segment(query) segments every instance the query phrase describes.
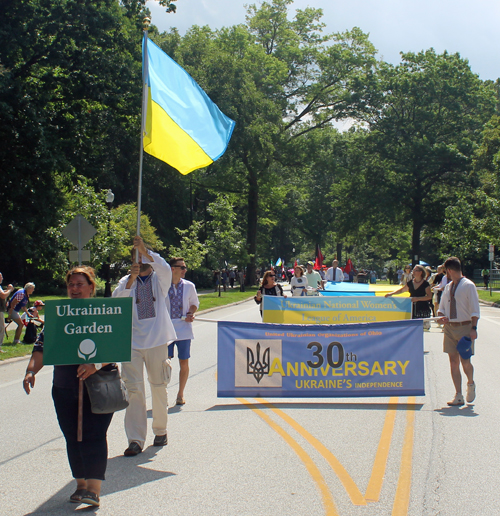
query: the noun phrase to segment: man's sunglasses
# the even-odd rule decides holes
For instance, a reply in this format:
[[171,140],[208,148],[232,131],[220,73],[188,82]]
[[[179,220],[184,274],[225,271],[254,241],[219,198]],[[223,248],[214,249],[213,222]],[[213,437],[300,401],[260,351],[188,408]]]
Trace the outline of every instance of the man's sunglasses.
[[187,267],[185,266],[173,265],[170,267],[176,267],[181,269],[182,270],[187,270]]

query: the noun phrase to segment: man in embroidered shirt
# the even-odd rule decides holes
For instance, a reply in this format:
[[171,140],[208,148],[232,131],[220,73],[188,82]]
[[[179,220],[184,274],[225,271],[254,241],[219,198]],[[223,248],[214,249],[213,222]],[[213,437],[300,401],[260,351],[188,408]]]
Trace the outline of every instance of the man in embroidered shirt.
[[167,419],[168,405],[167,388],[171,374],[171,366],[168,357],[168,344],[177,339],[165,302],[171,282],[171,268],[159,255],[147,250],[141,237],[135,236],[132,254],[135,261],[136,248],[139,252],[139,262],[132,265],[130,274],[122,278],[113,293],[113,297],[133,297],[132,346],[131,362],[122,364],[122,372],[129,394],[129,405],[126,410],[125,419],[125,429],[129,445],[123,455],[134,456],[141,452],[145,443],[147,431],[147,416],[144,377],[144,364],[146,368],[151,389],[154,441],[153,446],[163,446],[167,444]]
[[477,323],[480,316],[480,311],[477,290],[475,284],[462,275],[460,260],[454,256],[446,260],[444,267],[451,280],[445,287],[440,303],[438,313],[441,317],[438,322],[444,325],[444,340],[443,344],[444,352],[448,353],[450,362],[451,374],[456,392],[454,399],[450,401],[447,405],[455,406],[464,404],[464,399],[462,393],[462,381],[460,369],[460,362],[468,381],[466,400],[469,404],[475,400],[475,384],[473,378],[473,368],[470,358],[464,358],[457,350],[457,345],[462,337],[468,337],[472,340],[471,350],[474,355],[474,342],[477,338]]
[[180,369],[179,376],[179,387],[176,402],[177,405],[185,405],[184,390],[189,374],[190,343],[194,336],[192,328],[192,323],[194,319],[194,315],[199,306],[199,302],[195,286],[193,283],[184,279],[187,269],[184,258],[180,257],[174,257],[169,262],[172,272],[172,284],[169,290],[166,300],[167,305],[177,336],[177,340],[169,345],[168,350],[169,359],[172,359],[174,355],[174,346],[177,346],[177,353],[179,360]]

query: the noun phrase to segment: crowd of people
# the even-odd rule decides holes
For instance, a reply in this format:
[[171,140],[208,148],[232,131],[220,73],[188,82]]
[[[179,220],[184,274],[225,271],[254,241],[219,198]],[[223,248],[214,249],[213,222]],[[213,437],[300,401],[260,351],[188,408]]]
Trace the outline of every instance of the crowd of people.
[[[461,262],[457,257],[449,257],[445,263],[438,266],[434,274],[430,268],[422,265],[408,266],[400,270],[400,288],[385,295],[386,298],[409,291],[412,307],[412,319],[423,319],[424,329],[429,330],[431,315],[435,316],[444,333],[443,351],[448,354],[452,379],[456,391],[453,399],[447,403],[451,406],[460,406],[474,401],[476,394],[476,386],[474,380],[474,369],[470,360],[474,352],[474,343],[477,338],[477,326],[480,315],[479,300],[475,284],[463,276]],[[341,281],[342,275],[337,260],[333,260],[332,267],[327,270],[325,275],[321,275],[319,271],[313,270],[314,262],[308,261],[306,272],[299,264],[294,267],[294,275],[289,279],[292,296],[302,296],[308,288],[321,289],[326,281]],[[267,295],[276,296],[283,296],[283,289],[276,281],[276,271],[268,270],[264,275],[262,282],[254,299],[260,306],[260,311],[262,316],[262,298]],[[465,399],[462,393],[462,381],[460,365],[467,379]]]
[[[176,349],[179,362],[179,385],[175,404],[185,405],[184,390],[188,379],[191,341],[194,337],[192,326],[199,303],[195,285],[185,279],[187,266],[183,257],[172,257],[168,263],[159,255],[147,247],[138,235],[133,242],[131,271],[120,280],[112,295],[116,297],[131,297],[133,301],[131,362],[121,363],[122,376],[128,391],[129,403],[125,415],[125,433],[128,444],[123,456],[132,457],[142,452],[146,444],[148,430],[144,373],[146,368],[152,399],[152,416],[153,446],[161,447],[167,445],[168,400],[167,389],[172,373],[171,363]],[[444,331],[443,351],[448,354],[455,394],[449,405],[458,406],[475,401],[474,368],[471,362],[480,314],[477,291],[474,283],[463,276],[459,258],[451,257],[433,273],[422,265],[401,269],[400,288],[385,295],[387,297],[409,291],[413,309],[411,317],[425,320],[434,314]],[[119,369],[116,363],[98,364],[87,363],[54,367],[52,395],[58,421],[66,441],[67,457],[77,486],[69,498],[71,502],[98,506],[107,463],[107,430],[114,414],[97,414],[93,412],[88,393],[84,389],[82,437],[77,440],[78,410],[78,393],[80,383],[99,371],[111,371]],[[307,291],[322,289],[327,281],[350,281],[334,259],[330,268],[315,270],[313,261],[307,262],[305,269],[296,263],[292,274],[286,276],[293,297],[305,295]],[[29,283],[16,292],[12,284],[0,290],[0,308],[18,324],[22,312],[28,313],[29,299],[35,288],[34,283]],[[67,296],[71,299],[87,299],[95,295],[96,285],[94,269],[84,266],[72,268],[66,275]],[[283,279],[283,271],[277,272],[271,268],[265,271],[254,299],[262,315],[263,296],[284,296],[284,291],[277,279]],[[36,375],[43,366],[44,330],[36,340],[22,385],[28,395],[34,387]],[[219,275],[219,281],[228,281],[229,288],[233,288],[238,271],[230,271],[227,276]],[[462,369],[467,379],[465,399],[462,393]],[[15,341],[19,341],[20,335],[16,328]],[[464,338],[470,344],[463,350]],[[39,317],[38,313],[31,312],[30,317]],[[245,279],[241,273],[240,284]],[[39,308],[44,303],[37,300]]]
[[245,287],[244,283],[245,277],[244,271],[241,269],[232,268],[228,269],[214,270],[212,274],[213,274],[214,292],[222,288],[225,293],[228,288],[233,289],[235,288],[235,282],[238,281],[240,291],[245,291]]

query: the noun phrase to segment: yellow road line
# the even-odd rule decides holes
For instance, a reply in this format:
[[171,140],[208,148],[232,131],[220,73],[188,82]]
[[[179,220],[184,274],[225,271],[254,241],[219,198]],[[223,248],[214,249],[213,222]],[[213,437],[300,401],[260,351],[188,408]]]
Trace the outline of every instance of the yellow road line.
[[277,408],[271,403],[263,399],[259,399],[262,403],[270,408],[276,414],[283,419],[313,446],[325,459],[329,464],[342,483],[353,504],[363,506],[367,505],[365,499],[352,478],[332,452],[326,448],[323,444],[300,425],[292,418],[281,410]]
[[365,499],[369,502],[375,502],[379,501],[382,486],[384,478],[394,428],[398,398],[396,397],[391,397],[389,403],[376,455],[372,469],[371,475],[365,495]]
[[398,484],[392,511],[392,516],[406,516],[408,513],[411,485],[412,467],[412,461],[414,438],[414,432],[415,412],[412,405],[416,402],[416,397],[409,397],[407,405],[407,422],[403,446]]
[[258,415],[274,430],[278,433],[293,450],[302,461],[320,491],[326,516],[339,516],[331,493],[324,478],[312,459],[306,452],[293,438],[293,437],[277,424],[267,415],[262,410],[257,408],[254,404],[242,398],[237,398],[239,402],[247,406]]

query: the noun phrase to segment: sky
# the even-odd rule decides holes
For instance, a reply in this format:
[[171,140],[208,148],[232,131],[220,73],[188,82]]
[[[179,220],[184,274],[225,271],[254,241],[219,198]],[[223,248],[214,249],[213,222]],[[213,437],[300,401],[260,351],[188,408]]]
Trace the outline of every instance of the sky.
[[[418,52],[432,47],[438,52],[458,53],[469,61],[471,69],[483,80],[495,80],[500,77],[500,41],[498,28],[500,23],[500,0],[296,0],[289,8],[291,12],[308,7],[322,8],[324,16],[322,20],[326,25],[324,32],[328,33],[349,30],[356,26],[369,35],[369,39],[378,51],[378,58],[397,65],[400,59],[400,52]],[[261,1],[237,0],[176,0],[177,14],[167,14],[155,0],[149,0],[146,5],[151,11],[153,24],[164,32],[175,26],[182,36],[193,25],[208,25],[213,29],[244,23],[246,11],[244,5],[254,3],[259,5]]]

